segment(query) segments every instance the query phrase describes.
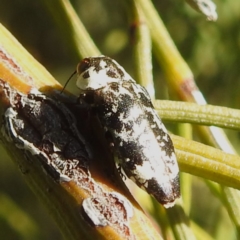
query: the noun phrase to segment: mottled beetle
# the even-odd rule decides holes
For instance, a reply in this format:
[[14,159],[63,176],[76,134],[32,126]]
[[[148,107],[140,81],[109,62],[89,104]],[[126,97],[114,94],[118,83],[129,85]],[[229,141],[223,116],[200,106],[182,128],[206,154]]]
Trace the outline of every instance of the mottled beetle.
[[111,137],[116,157],[116,164],[124,171],[128,178],[134,181],[137,185],[156,198],[162,204],[166,207],[170,207],[174,205],[176,199],[180,197],[179,171],[173,145],[165,127],[154,108],[149,95],[146,89],[136,83],[117,62],[110,58],[105,56],[91,57],[83,59],[78,65],[75,73],[77,73],[77,86],[80,90],[80,99],[94,108],[103,128]]

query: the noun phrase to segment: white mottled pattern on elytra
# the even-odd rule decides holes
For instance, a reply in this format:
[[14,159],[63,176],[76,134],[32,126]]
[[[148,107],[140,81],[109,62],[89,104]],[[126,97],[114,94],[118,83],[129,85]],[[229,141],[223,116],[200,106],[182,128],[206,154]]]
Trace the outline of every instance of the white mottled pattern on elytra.
[[116,113],[118,109],[117,110],[117,106],[113,104],[111,109],[113,113]]
[[154,174],[153,173],[153,167],[149,161],[144,161],[142,165],[136,165],[136,169],[134,170],[134,174],[138,177],[136,177],[141,184],[142,182],[142,184],[146,182],[146,180],[148,180],[152,179]]
[[151,161],[144,161],[142,165],[138,165],[134,166],[137,168],[134,170],[133,171],[133,177],[130,178],[135,182],[137,181],[137,182],[141,184],[141,188],[146,189],[148,188],[148,182],[149,180],[157,182],[154,184],[161,186],[162,191],[167,195],[170,194],[172,194],[172,188],[171,184],[172,184],[169,180],[169,173],[167,172],[159,172],[160,168],[153,166]]
[[[129,113],[131,119],[135,119],[135,120],[140,116],[142,115],[142,110],[138,105],[134,105],[131,109]],[[124,119],[127,120],[128,122],[128,119]]]
[[[116,131],[114,132],[115,136],[122,140],[122,145],[124,141],[125,143],[132,142],[137,142],[139,145],[139,149],[152,167],[151,176],[149,179],[153,178],[159,179],[164,185],[164,181],[169,181],[169,177],[170,173],[173,180],[177,175],[178,173],[178,167],[176,163],[176,159],[174,153],[173,153],[171,157],[167,156],[166,152],[161,148],[165,146],[165,143],[162,141],[160,146],[152,131],[150,131],[147,120],[143,119],[140,124],[135,124],[130,131],[124,129],[119,133]],[[138,176],[134,170],[134,174],[139,181],[144,181],[143,177]],[[131,120],[135,120],[132,117]],[[141,169],[144,171],[144,168]],[[147,175],[150,176],[150,174]],[[140,165],[139,168],[140,170]]]
[[[111,59],[112,62],[116,64],[117,68],[121,70],[122,71],[124,75],[121,80],[129,82],[129,81],[134,82],[135,82],[130,75],[126,72],[124,68],[120,65],[113,59]],[[105,57],[104,55],[103,57]]]
[[[159,175],[165,172],[172,175],[171,177],[174,178],[178,175],[179,171],[178,166],[176,163],[176,157],[173,151],[170,158],[163,149],[162,149],[168,141],[168,136],[167,131],[165,127],[158,116],[156,111],[152,108],[140,108],[139,105],[134,105],[131,110],[128,118],[124,118],[124,113],[120,113],[119,120],[124,123],[128,123],[130,121],[136,122],[137,118],[143,114],[143,110],[146,110],[149,115],[150,113],[153,117],[153,121],[156,128],[162,129],[165,134],[156,137],[151,129],[149,129],[149,124],[145,117],[140,124],[134,124],[132,130],[121,129],[123,130],[119,133],[115,130],[115,136],[119,137],[123,141],[127,143],[132,141],[133,142],[138,142],[140,147],[143,151],[145,156],[157,170],[158,174]],[[128,91],[123,87],[119,86],[119,92],[117,93],[116,102],[118,102],[119,98],[122,94],[126,94],[130,96],[130,97],[134,97],[133,94]],[[144,89],[135,84],[132,84],[135,91],[139,93],[145,93],[141,90]],[[167,167],[163,167],[159,162],[164,162]],[[158,179],[160,177],[154,176]]]
[[[134,122],[133,128],[129,130],[124,128],[119,132],[114,130],[114,135],[120,139],[121,139],[120,146],[122,146],[124,141],[125,143],[132,142],[138,142],[140,150],[141,148],[146,159],[149,159],[154,169],[156,169],[157,174],[154,176],[157,180],[161,174],[162,176],[164,173],[171,174],[172,179],[177,176],[179,171],[174,152],[171,153],[173,154],[169,157],[163,149],[162,149],[168,141],[167,131],[165,127],[158,116],[156,111],[151,108],[141,107],[135,103],[130,111],[129,117],[127,118],[124,117],[124,112],[119,114],[119,120],[122,122],[127,124],[130,121]],[[112,106],[111,112],[117,113],[117,106],[121,96],[126,94],[132,98],[135,96],[125,88],[119,85],[119,91],[115,92],[109,87],[108,87],[102,91],[107,95],[111,95],[109,93],[115,94],[116,100]],[[149,126],[149,123],[146,118],[143,118],[139,124],[135,123],[138,118],[143,114],[144,114],[143,110],[152,115],[154,124],[156,128],[160,128],[166,134],[159,136],[155,136],[153,132],[150,128],[154,126]],[[138,87],[136,84],[132,84],[135,91],[139,93],[145,93],[142,91],[142,87]],[[163,177],[161,177],[161,181],[163,181]]]
[[124,114],[126,113],[120,113],[119,115],[119,119],[121,122],[125,121],[125,119]]
[[[101,116],[103,128],[112,133],[116,142],[115,149],[121,151],[126,151],[118,154],[125,157],[116,161],[128,174],[128,176],[140,186],[149,192],[162,191],[170,199],[170,203],[164,203],[165,206],[172,206],[175,198],[173,191],[178,191],[179,185],[173,186],[173,181],[177,178],[179,171],[175,154],[166,129],[154,108],[152,106],[150,96],[146,90],[135,82],[117,62],[101,55],[96,62],[96,66],[89,67],[87,70],[79,75],[77,81],[77,86],[83,90],[95,90],[102,89],[96,93],[106,105],[104,112],[104,116]],[[131,162],[134,160],[129,158],[133,153],[134,150],[136,153],[135,158],[139,157],[135,164]],[[128,164],[134,164],[131,170],[127,169]],[[118,78],[113,74],[114,77],[109,77],[110,73],[117,73]],[[128,149],[127,146],[133,146],[133,149]],[[88,73],[90,78],[84,78]],[[150,189],[150,182],[154,189]],[[152,95],[154,89],[150,89]],[[121,123],[123,124],[116,124],[115,121]]]

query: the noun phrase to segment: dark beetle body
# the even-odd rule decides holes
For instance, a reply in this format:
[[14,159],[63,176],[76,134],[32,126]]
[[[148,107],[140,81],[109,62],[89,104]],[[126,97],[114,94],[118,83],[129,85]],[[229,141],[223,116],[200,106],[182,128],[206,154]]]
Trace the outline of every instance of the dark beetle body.
[[166,130],[152,104],[149,95],[145,89],[139,85],[113,60],[104,56],[84,59],[78,66],[78,75],[77,85],[81,90],[81,95],[86,99],[90,99],[89,104],[95,109],[102,126],[107,133],[111,135],[116,155],[118,159],[116,163],[123,169],[128,178],[132,179],[137,185],[152,195],[162,204],[166,207],[174,205],[175,199],[180,197],[179,172],[173,145],[171,140]]

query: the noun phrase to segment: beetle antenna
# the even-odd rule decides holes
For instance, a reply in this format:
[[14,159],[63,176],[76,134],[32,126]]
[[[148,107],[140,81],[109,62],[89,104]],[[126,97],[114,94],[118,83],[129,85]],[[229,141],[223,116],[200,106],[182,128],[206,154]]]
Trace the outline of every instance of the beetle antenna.
[[75,70],[68,79],[62,89],[60,93],[61,95],[62,93],[65,89],[67,85],[71,79],[77,72],[76,70]]

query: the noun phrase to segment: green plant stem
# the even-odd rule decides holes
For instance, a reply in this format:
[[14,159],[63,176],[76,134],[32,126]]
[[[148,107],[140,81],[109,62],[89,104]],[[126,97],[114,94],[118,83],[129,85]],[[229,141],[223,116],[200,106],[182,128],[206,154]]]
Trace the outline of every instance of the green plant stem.
[[[148,25],[151,32],[154,48],[154,52],[162,67],[165,73],[167,82],[170,90],[174,92],[180,99],[191,102],[195,102],[199,104],[206,104],[206,101],[195,83],[193,75],[189,67],[180,54],[177,49],[172,40],[154,6],[150,0],[135,0],[142,10],[147,20]],[[228,140],[225,134],[221,129],[217,129],[212,127],[209,128],[200,126],[201,127],[197,127],[199,135],[204,139],[204,141],[211,145],[232,153],[235,153],[234,149],[231,144]]]
[[140,7],[144,14],[149,27],[151,32],[152,39],[154,46],[154,52],[157,58],[160,62],[163,69],[172,88],[178,88],[178,83],[184,80],[189,79],[194,77],[190,69],[181,56],[178,51],[172,39],[166,29],[162,21],[153,5],[151,1],[147,0],[134,0],[136,4]]
[[200,239],[209,240],[214,240],[209,234],[200,227],[195,222],[191,221],[191,227],[193,230],[197,238],[197,239],[202,240]]
[[59,28],[64,35],[64,38],[69,47],[76,54],[77,52],[78,57],[81,58],[92,56],[96,56],[100,55],[100,52],[94,43],[78,16],[71,4],[68,0],[53,0],[49,1],[47,0],[42,1],[47,7],[56,21]]
[[145,17],[140,9],[137,5],[133,4],[131,9],[133,10],[128,14],[132,16],[131,25],[132,41],[134,45],[134,55],[136,70],[136,79],[138,83],[146,88],[152,99],[155,99],[155,93],[153,80],[152,67],[152,46],[150,32],[146,23]]
[[240,158],[234,155],[225,153],[220,150],[207,146],[203,144],[188,140],[177,136],[171,135],[176,151],[177,156],[179,164],[181,171],[187,172],[219,183],[233,188],[240,189]]
[[233,109],[225,107],[216,106],[210,105],[199,105],[195,103],[189,103],[176,101],[156,100],[154,102],[154,106],[163,120],[168,120],[172,122],[185,122],[206,125],[212,125],[236,130],[240,130],[240,110]]
[[[28,240],[37,238],[37,236],[40,230],[37,226],[34,220],[25,212],[20,208],[19,204],[15,202],[7,195],[3,193],[0,193],[0,216],[2,220],[6,221],[13,231],[17,232],[19,236],[19,238]],[[18,219],[21,219],[21,223],[16,220],[16,216],[18,216]]]
[[[183,201],[183,204],[185,212],[189,215],[191,207],[192,193],[191,189],[192,187],[192,175],[183,173],[180,173],[181,193]],[[192,127],[190,124],[186,123],[180,123],[176,126],[178,126],[178,134],[183,137],[188,139],[192,139]]]
[[237,239],[240,239],[240,209],[239,205],[240,193],[239,191],[235,191],[235,189],[230,188],[226,187],[222,187],[222,193],[225,203],[226,208],[232,220],[236,227],[237,237]]
[[196,238],[194,235],[190,226],[190,221],[188,217],[185,213],[183,209],[183,207],[181,201],[179,200],[173,208],[166,209],[166,212],[172,229],[176,240],[196,240]]

